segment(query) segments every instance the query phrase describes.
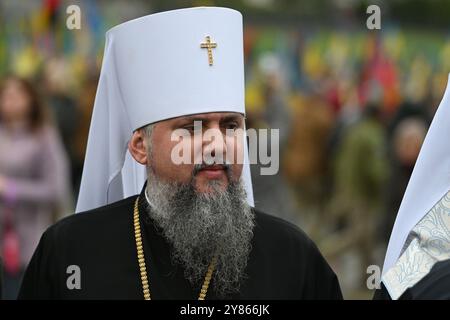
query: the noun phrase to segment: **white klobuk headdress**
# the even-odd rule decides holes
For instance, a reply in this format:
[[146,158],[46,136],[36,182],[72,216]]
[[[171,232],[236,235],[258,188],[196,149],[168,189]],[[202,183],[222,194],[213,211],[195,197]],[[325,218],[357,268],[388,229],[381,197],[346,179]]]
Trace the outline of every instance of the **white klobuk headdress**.
[[[126,22],[111,29],[106,33],[106,42],[101,73],[97,91],[91,124],[79,196],[76,211],[85,211],[117,201],[140,192],[147,177],[145,167],[134,160],[127,150],[127,144],[134,130],[149,124],[168,119],[193,114],[216,112],[237,112],[245,115],[243,39],[243,29],[242,16],[239,12],[228,8],[208,7],[198,7],[157,13]],[[242,177],[246,188],[249,205],[253,205],[253,197],[248,158],[247,145],[245,140],[245,156]]]

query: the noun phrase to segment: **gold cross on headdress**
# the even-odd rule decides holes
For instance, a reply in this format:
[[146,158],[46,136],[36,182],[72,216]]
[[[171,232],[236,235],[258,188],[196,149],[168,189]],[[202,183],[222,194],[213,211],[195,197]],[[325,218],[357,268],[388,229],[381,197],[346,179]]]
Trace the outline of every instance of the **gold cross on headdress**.
[[213,62],[212,49],[217,47],[217,43],[215,43],[211,42],[210,36],[206,36],[206,43],[201,43],[201,48],[206,48],[208,51],[208,57],[209,65],[212,66],[213,64]]

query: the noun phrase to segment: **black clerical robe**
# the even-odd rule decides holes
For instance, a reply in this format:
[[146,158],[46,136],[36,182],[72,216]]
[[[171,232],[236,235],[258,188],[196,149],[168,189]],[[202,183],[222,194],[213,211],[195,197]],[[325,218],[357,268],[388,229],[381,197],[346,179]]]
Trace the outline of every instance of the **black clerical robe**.
[[[135,244],[133,221],[133,208],[137,196],[133,196],[116,203],[65,218],[49,228],[43,235],[25,274],[18,299],[143,299],[142,288]],[[240,292],[229,298],[238,299],[342,299],[338,279],[311,240],[297,227],[280,219],[255,210],[255,225],[251,252],[246,270],[247,278],[242,284]],[[201,283],[194,287],[184,278],[182,265],[173,265],[170,258],[171,246],[160,234],[159,230],[145,210],[144,188],[139,197],[140,218],[149,285],[152,299],[198,299]],[[211,286],[205,299],[217,299]],[[74,276],[79,276],[78,281],[74,280]]]

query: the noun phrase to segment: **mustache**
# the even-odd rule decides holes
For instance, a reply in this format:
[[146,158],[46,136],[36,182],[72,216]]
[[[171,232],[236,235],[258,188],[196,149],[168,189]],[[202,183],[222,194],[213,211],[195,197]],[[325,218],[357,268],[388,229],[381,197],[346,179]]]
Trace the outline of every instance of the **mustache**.
[[224,170],[227,175],[228,176],[229,176],[231,165],[227,163],[221,164],[215,164],[217,163],[209,164],[204,163],[200,164],[195,164],[194,167],[192,174],[193,178],[194,177],[202,170],[210,168],[218,169],[220,169]]

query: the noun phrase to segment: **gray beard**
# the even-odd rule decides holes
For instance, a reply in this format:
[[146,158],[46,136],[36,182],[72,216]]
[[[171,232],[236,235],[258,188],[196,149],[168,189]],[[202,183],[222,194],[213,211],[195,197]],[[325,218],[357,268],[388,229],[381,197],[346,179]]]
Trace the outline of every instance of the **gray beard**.
[[217,264],[213,275],[211,284],[218,298],[224,298],[228,295],[238,292],[241,284],[246,276],[244,272],[246,267],[251,249],[251,240],[253,236],[254,214],[247,202],[245,189],[241,181],[237,182],[230,182],[225,190],[221,190],[218,181],[212,181],[210,185],[213,191],[209,193],[201,193],[196,191],[194,185],[196,172],[194,171],[191,183],[187,184],[170,183],[162,181],[154,175],[153,170],[149,168],[147,191],[147,195],[151,204],[147,209],[148,213],[154,221],[162,230],[162,235],[173,245],[172,256],[172,262],[181,264],[184,268],[184,274],[194,288],[199,288],[202,284],[209,265],[215,255],[217,259]]

